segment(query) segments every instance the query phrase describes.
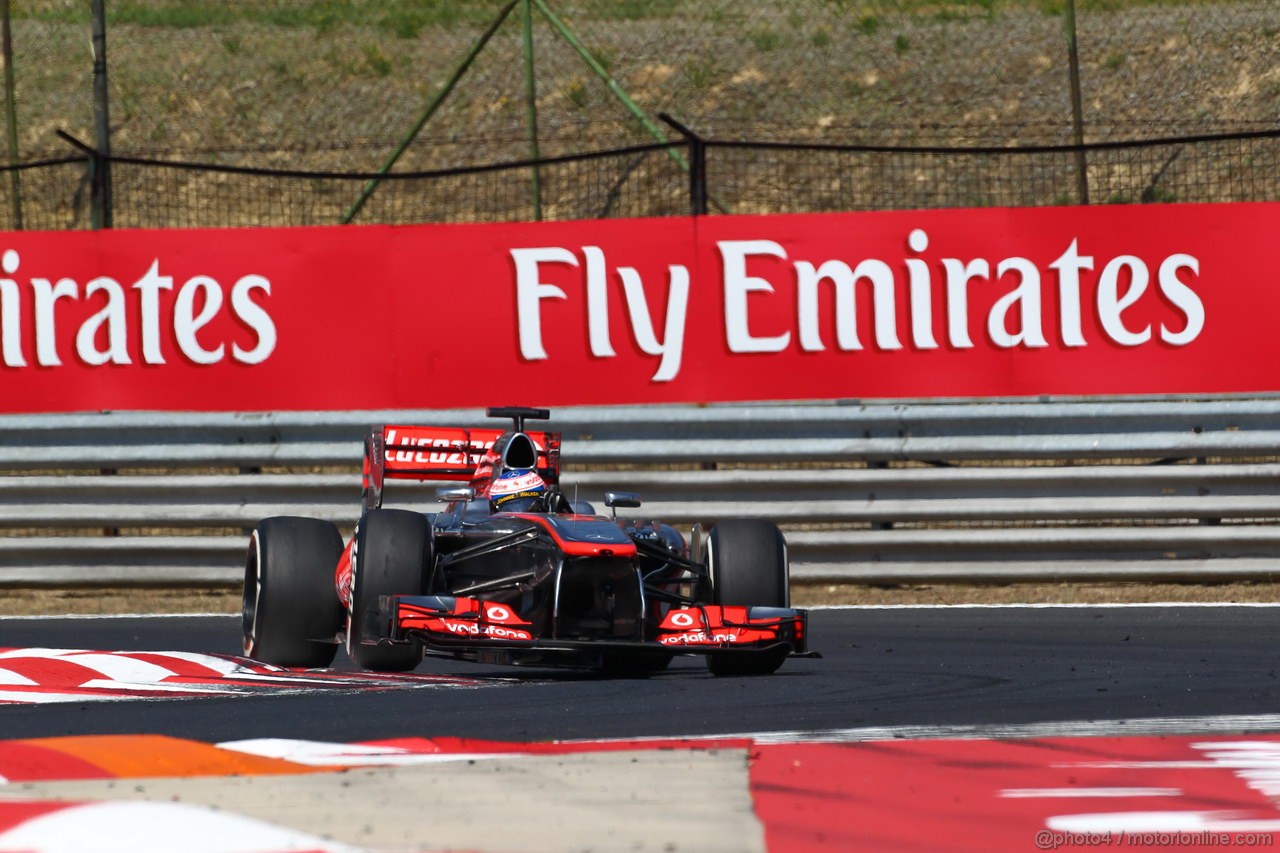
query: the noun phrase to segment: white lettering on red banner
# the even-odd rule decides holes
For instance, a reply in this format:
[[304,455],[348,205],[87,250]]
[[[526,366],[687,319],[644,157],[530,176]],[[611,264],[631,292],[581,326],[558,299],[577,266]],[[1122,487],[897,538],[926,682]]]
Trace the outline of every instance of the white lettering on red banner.
[[[232,360],[244,364],[261,364],[276,347],[276,329],[270,313],[254,299],[255,291],[270,297],[271,281],[253,273],[239,278],[230,288],[229,309],[223,285],[209,276],[195,275],[176,287],[174,277],[161,274],[159,259],[153,259],[147,271],[127,287],[108,275],[95,276],[82,286],[75,279],[32,276],[24,285],[15,277],[22,264],[20,253],[10,248],[0,255],[0,266],[6,277],[0,280],[0,357],[6,367],[28,367],[30,352],[39,367],[57,367],[64,364],[58,341],[69,339],[68,325],[74,326],[74,355],[81,363],[92,366],[133,364],[132,350],[139,351],[141,364],[162,365],[168,361],[161,340],[163,328],[171,329],[178,354],[199,365],[217,364],[227,356],[227,342],[203,331],[217,315],[227,310],[257,337],[253,346],[245,349],[235,342],[230,346]],[[85,319],[68,319],[75,304],[98,309]],[[175,292],[167,312],[161,312],[161,292]],[[24,332],[23,315],[34,315],[33,333]]]
[[[994,282],[989,259],[939,258],[936,267],[942,273],[946,320],[946,343],[955,348],[973,348],[969,325],[970,288],[976,285],[1006,281],[1013,285],[993,304],[985,324],[989,340],[999,348],[1049,346],[1043,331],[1043,303],[1046,288],[1056,287],[1061,314],[1061,335],[1068,346],[1087,346],[1081,327],[1080,271],[1093,269],[1095,258],[1078,254],[1078,241],[1073,240],[1067,250],[1046,266],[1056,274],[1056,283],[1029,259],[1011,256],[996,262]],[[875,346],[882,350],[903,349],[898,327],[899,303],[908,303],[911,322],[910,346],[923,350],[940,346],[932,324],[933,268],[921,258],[908,258],[902,263],[909,271],[905,282],[885,260],[862,259],[853,266],[843,259],[826,259],[818,265],[806,260],[794,261],[791,285],[797,296],[799,348],[812,352],[828,348],[820,329],[819,290],[828,284],[835,289],[836,346],[845,352],[864,349],[857,332],[858,313],[855,285],[865,281],[870,286]],[[776,292],[772,281],[747,274],[748,259],[758,255],[788,260],[786,249],[770,241],[722,241],[717,246],[724,260],[725,326],[731,352],[779,352],[791,346],[791,333],[762,338],[751,335],[746,295],[753,291]],[[1099,275],[1096,310],[1108,337],[1120,345],[1137,346],[1152,339],[1149,325],[1136,332],[1126,327],[1122,312],[1145,295],[1151,272],[1141,258],[1125,255],[1110,260]],[[1179,275],[1184,269],[1199,274],[1198,259],[1180,252],[1163,259],[1158,270],[1159,293],[1181,313],[1185,322],[1178,331],[1161,326],[1160,340],[1180,347],[1194,340],[1204,326],[1204,303]],[[917,228],[908,235],[908,246],[919,254],[929,246],[927,233]]]
[[[679,370],[683,347],[690,277],[685,265],[673,264],[669,266],[667,300],[663,339],[657,338],[642,278],[634,267],[616,267],[625,297],[630,330],[643,354],[661,358],[651,380],[663,383],[674,378]],[[557,263],[578,267],[578,256],[563,247],[511,249],[515,264],[518,321],[521,356],[530,360],[549,359],[543,340],[540,301],[546,299],[568,299],[565,289],[540,281],[540,264]],[[586,260],[584,287],[591,354],[599,358],[616,356],[609,332],[609,292],[604,252],[599,247],[584,246],[581,251]]]
[[[775,294],[781,289],[773,279],[749,273],[751,260],[764,257],[790,261],[786,248],[769,239],[720,241],[715,245],[722,259],[723,319],[730,353],[779,353],[793,346],[797,338],[800,350],[817,353],[826,349],[819,295],[824,288],[835,289],[836,347],[846,352],[865,348],[858,334],[858,284],[866,282],[873,313],[874,343],[879,350],[902,350],[898,306],[907,303],[911,326],[910,346],[923,351],[940,347],[933,323],[933,273],[939,273],[946,318],[945,343],[954,348],[974,348],[969,328],[971,288],[991,284],[1004,291],[990,309],[984,324],[989,341],[998,348],[1047,348],[1042,301],[1055,290],[1060,311],[1060,335],[1067,346],[1087,346],[1081,323],[1081,273],[1095,269],[1095,257],[1080,254],[1076,239],[1043,270],[1025,257],[1006,257],[993,263],[987,258],[938,258],[933,266],[919,257],[903,259],[905,278],[883,259],[792,261],[787,276],[787,291],[795,293],[798,328],[767,337],[751,333],[750,294]],[[1181,328],[1160,327],[1160,341],[1180,347],[1193,341],[1204,326],[1204,304],[1185,278],[1199,275],[1199,259],[1181,252],[1162,259],[1156,272],[1159,294],[1147,296],[1152,271],[1141,257],[1123,254],[1106,262],[1097,278],[1095,310],[1108,339],[1124,346],[1139,346],[1153,340],[1150,324],[1131,330],[1123,313],[1142,298],[1166,299],[1182,316]],[[598,246],[583,246],[576,251],[562,247],[514,249],[520,353],[526,360],[550,359],[544,341],[541,300],[571,298],[564,288],[541,281],[541,264],[561,264],[585,270],[576,297],[585,300],[587,331],[592,356],[612,359],[616,354],[610,339],[610,292],[605,254]],[[664,338],[657,339],[640,275],[632,266],[614,268],[625,295],[630,329],[641,352],[662,358],[651,382],[674,380],[680,369],[687,319],[689,272],[683,264],[669,266]],[[926,231],[914,229],[906,243],[917,254],[925,252],[930,242]]]

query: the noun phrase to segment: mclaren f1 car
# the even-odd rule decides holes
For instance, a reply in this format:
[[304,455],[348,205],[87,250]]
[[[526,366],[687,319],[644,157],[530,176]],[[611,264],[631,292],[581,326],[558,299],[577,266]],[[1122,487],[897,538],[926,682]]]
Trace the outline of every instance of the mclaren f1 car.
[[[785,539],[776,525],[761,519],[722,520],[705,532],[696,524],[687,538],[672,526],[653,521],[618,519],[617,512],[642,506],[634,493],[605,492],[606,516],[589,503],[570,500],[560,486],[560,433],[525,429],[525,421],[549,418],[546,409],[495,408],[488,415],[512,420],[507,430],[388,425],[370,432],[365,441],[362,514],[348,542],[330,521],[297,517],[267,517],[252,532],[245,566],[242,623],[245,654],[259,661],[280,666],[314,668],[331,666],[340,644],[359,668],[403,672],[417,667],[425,654],[491,663],[591,668],[615,674],[641,675],[664,670],[675,655],[702,655],[715,675],[760,675],[775,672],[787,657],[808,655],[806,611],[789,607],[789,569]],[[453,481],[436,492],[444,507],[433,513],[383,507],[384,484],[393,479]]]

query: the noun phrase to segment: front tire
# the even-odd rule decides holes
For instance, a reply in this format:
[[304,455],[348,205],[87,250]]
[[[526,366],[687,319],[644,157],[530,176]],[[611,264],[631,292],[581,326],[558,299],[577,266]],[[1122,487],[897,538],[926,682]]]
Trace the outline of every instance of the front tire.
[[375,509],[367,512],[361,519],[352,556],[352,601],[347,633],[347,650],[351,659],[362,669],[389,672],[400,672],[414,669],[422,659],[422,648],[416,643],[400,645],[369,645],[365,641],[376,641],[383,638],[365,632],[367,615],[378,611],[380,597],[391,595],[420,595],[425,591],[427,578],[434,560],[429,522],[422,514],[405,510]]
[[315,668],[330,666],[337,652],[337,636],[342,624],[343,609],[334,589],[334,572],[345,546],[335,524],[315,519],[283,516],[264,519],[252,532],[246,563],[242,603],[243,652],[252,659],[277,666]]
[[[789,566],[785,539],[775,524],[761,519],[735,519],[717,523],[708,536],[706,546],[706,563],[710,580],[712,603],[724,606],[756,606],[789,607]],[[788,653],[783,651],[754,654],[709,654],[707,660],[709,670],[715,676],[753,676],[773,673],[782,665]]]

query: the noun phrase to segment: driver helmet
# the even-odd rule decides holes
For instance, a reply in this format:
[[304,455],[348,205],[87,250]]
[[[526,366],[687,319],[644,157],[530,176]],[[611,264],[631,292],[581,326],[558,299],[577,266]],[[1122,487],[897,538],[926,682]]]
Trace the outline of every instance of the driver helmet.
[[504,472],[492,482],[489,491],[490,507],[493,512],[526,512],[543,503],[547,490],[546,483],[533,469],[516,469]]

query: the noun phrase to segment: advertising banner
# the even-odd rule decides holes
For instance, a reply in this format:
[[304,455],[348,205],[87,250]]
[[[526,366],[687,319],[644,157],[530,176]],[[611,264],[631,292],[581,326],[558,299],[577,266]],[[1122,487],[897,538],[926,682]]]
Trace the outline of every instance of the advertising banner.
[[0,236],[0,411],[368,409],[856,398],[1241,393],[1280,391],[1272,318],[1280,314],[1280,204],[1226,204],[951,210],[502,224],[17,233]]

